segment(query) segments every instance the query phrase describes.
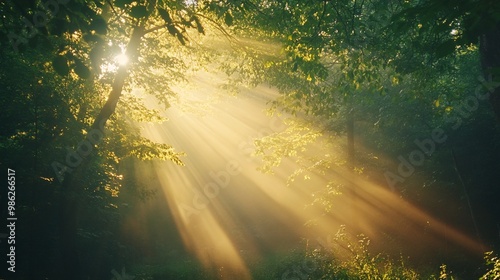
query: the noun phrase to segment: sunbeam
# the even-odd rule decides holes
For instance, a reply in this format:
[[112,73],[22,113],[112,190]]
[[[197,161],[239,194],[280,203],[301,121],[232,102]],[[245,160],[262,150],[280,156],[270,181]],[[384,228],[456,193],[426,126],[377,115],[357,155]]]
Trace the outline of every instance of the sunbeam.
[[[363,233],[371,239],[378,250],[397,253],[402,252],[415,255],[432,252],[445,255],[451,248],[479,256],[484,252],[484,246],[474,239],[442,222],[414,206],[386,187],[364,179],[344,166],[332,166],[326,174],[314,174],[307,180],[298,180],[288,185],[288,176],[300,166],[290,159],[285,159],[273,175],[264,174],[257,170],[261,163],[257,158],[251,156],[254,139],[281,131],[286,127],[282,117],[265,115],[266,102],[276,96],[275,90],[262,86],[252,89],[243,89],[238,97],[210,99],[219,88],[209,82],[219,80],[207,73],[198,73],[197,84],[186,94],[207,105],[206,115],[194,115],[178,109],[170,109],[166,114],[169,119],[166,123],[154,125],[144,125],[142,129],[143,135],[155,141],[172,144],[177,150],[186,152],[185,167],[180,167],[168,162],[154,162],[155,179],[150,183],[159,185],[186,248],[212,273],[216,274],[221,279],[252,279],[248,263],[257,260],[267,253],[283,251],[300,245],[301,239],[319,240],[333,234],[344,224],[353,235]],[[333,179],[343,185],[342,194],[334,196],[330,202],[334,206],[327,213],[322,205],[312,204],[315,194]],[[324,147],[311,145],[309,154],[324,155]],[[343,154],[339,145],[338,150],[329,150],[333,154]],[[388,235],[393,242],[388,242]]]

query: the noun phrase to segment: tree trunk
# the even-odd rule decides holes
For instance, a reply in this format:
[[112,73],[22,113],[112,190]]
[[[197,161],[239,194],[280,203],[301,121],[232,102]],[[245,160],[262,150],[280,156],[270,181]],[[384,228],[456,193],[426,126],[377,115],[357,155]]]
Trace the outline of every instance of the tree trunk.
[[[123,65],[119,67],[112,86],[112,90],[105,104],[97,117],[91,127],[93,129],[102,129],[112,114],[115,112],[116,106],[121,96],[125,80],[128,75],[128,65]],[[131,38],[127,46],[126,54],[130,61],[134,56],[135,58],[143,35],[144,35],[144,29],[138,26],[134,28]]]
[[[82,173],[90,158],[86,158],[74,169],[72,173],[67,175],[63,183],[60,202],[61,208],[60,226],[62,269],[62,279],[83,279],[83,269],[80,264],[78,249],[78,227],[79,213],[83,198],[85,186],[81,183],[83,178]],[[97,129],[104,133],[103,129],[106,123],[115,111],[118,102],[121,95],[125,80],[128,75],[128,65],[121,65],[117,72],[112,87],[111,91],[106,102],[91,127],[91,130]],[[132,34],[126,50],[126,54],[130,59],[136,55],[144,32],[142,27],[135,27]],[[88,270],[93,268],[85,268]]]

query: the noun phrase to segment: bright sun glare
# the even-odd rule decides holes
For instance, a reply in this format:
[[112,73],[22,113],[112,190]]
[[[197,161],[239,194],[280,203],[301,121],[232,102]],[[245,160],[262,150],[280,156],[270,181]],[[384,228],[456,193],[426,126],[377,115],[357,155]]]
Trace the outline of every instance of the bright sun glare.
[[129,60],[127,56],[123,53],[118,55],[115,58],[115,62],[119,64],[120,65],[125,65],[127,64]]

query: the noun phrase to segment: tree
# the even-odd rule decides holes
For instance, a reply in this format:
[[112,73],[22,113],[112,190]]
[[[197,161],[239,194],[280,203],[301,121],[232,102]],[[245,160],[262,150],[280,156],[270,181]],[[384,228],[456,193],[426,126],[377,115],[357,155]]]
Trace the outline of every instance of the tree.
[[[498,64],[498,4],[488,1],[437,1],[400,2],[388,1],[247,1],[75,0],[43,1],[28,0],[0,2],[0,42],[2,59],[8,62],[2,69],[2,105],[7,108],[6,117],[17,122],[2,122],[2,151],[18,151],[17,156],[9,153],[8,162],[21,162],[34,154],[32,187],[38,184],[54,187],[53,199],[60,194],[62,224],[60,236],[63,245],[61,256],[65,270],[64,279],[82,277],[77,245],[80,210],[87,201],[101,201],[100,206],[109,210],[123,180],[118,171],[120,163],[130,158],[148,159],[155,158],[171,160],[181,165],[180,155],[169,144],[155,143],[143,138],[124,118],[130,115],[136,120],[162,121],[157,111],[146,108],[138,96],[126,93],[133,87],[142,87],[166,108],[175,101],[175,92],[169,87],[183,79],[183,72],[206,63],[220,63],[214,56],[220,53],[206,44],[212,37],[253,37],[282,46],[283,52],[243,47],[236,50],[243,63],[222,62],[222,69],[249,84],[267,83],[277,87],[283,94],[272,104],[306,120],[292,121],[289,130],[259,142],[259,152],[274,149],[269,159],[275,165],[282,156],[297,155],[311,142],[321,139],[332,146],[331,138],[321,137],[332,132],[348,134],[351,156],[356,126],[366,128],[363,135],[384,151],[405,150],[400,140],[414,137],[430,126],[446,123],[446,118],[457,112],[459,100],[472,90],[472,79],[466,79],[468,70],[474,65],[477,54],[481,55],[483,76],[496,78]],[[303,157],[304,168],[294,175],[317,168],[324,171],[339,159]],[[375,137],[378,131],[390,131],[401,128],[401,133],[388,140]],[[498,92],[497,88],[489,97],[498,115]],[[120,54],[128,57],[129,63],[119,64],[114,58]],[[420,114],[421,123],[414,122],[415,112]],[[10,102],[10,91],[19,98]],[[16,116],[20,110],[27,112],[25,116]],[[311,129],[311,122],[320,128]],[[16,71],[8,71],[11,64]],[[402,117],[396,120],[392,113]]]
[[[394,15],[393,20],[392,30],[403,32],[416,32],[415,28],[420,28],[419,35],[413,37],[412,44],[424,36],[436,38],[432,45],[422,46],[421,52],[434,56],[442,57],[456,54],[461,49],[474,44],[479,48],[481,67],[485,79],[496,84],[498,80],[498,69],[500,65],[498,46],[500,39],[500,5],[494,1],[419,1],[412,3],[405,3],[400,12]],[[497,85],[490,96],[490,102],[496,115],[500,117],[500,105],[499,90]]]
[[[351,144],[353,118],[359,140],[371,153],[356,155],[366,160],[354,168],[379,169],[391,169],[375,158],[390,155],[394,157],[411,152],[414,147],[407,144],[429,136],[433,128],[441,128],[450,134],[445,145],[436,145],[436,152],[418,172],[428,178],[422,183],[422,176],[413,176],[410,182],[401,177],[406,186],[412,184],[426,186],[436,180],[449,187],[460,185],[457,174],[448,168],[453,161],[448,153],[454,148],[464,149],[460,135],[454,131],[461,127],[468,131],[472,123],[484,128],[492,112],[478,103],[491,92],[490,103],[495,107],[496,84],[494,66],[496,48],[490,48],[485,57],[485,45],[491,46],[497,25],[498,5],[484,2],[450,3],[443,1],[396,2],[392,1],[324,1],[320,2],[286,1],[268,1],[259,6],[261,13],[255,14],[253,20],[268,28],[260,35],[283,44],[283,54],[272,58],[261,57],[266,73],[262,80],[277,87],[282,93],[273,106],[309,119],[312,123],[305,125],[299,121],[290,121],[290,130],[257,140],[257,154],[264,157],[264,171],[278,165],[283,157],[294,157],[302,165],[290,178],[317,172],[325,172],[341,160],[326,156],[310,157],[306,149],[308,144],[324,140],[329,133],[347,133]],[[325,187],[325,202],[332,191],[332,183]],[[311,128],[313,123],[319,126],[319,131],[307,131],[301,128]],[[497,164],[492,164],[486,169],[492,172]],[[485,61],[490,65],[487,71],[484,66]],[[386,184],[384,177],[376,179]],[[484,132],[495,130],[493,125]],[[488,176],[489,184],[493,181],[492,176]],[[399,189],[406,192],[411,187]],[[347,127],[338,123],[350,123]],[[482,70],[483,79],[478,80]],[[322,142],[321,147],[329,147]]]
[[[8,68],[1,69],[9,88],[18,93],[19,99],[7,112],[6,119],[19,121],[5,123],[6,133],[2,141],[2,152],[9,152],[8,162],[20,162],[34,154],[11,154],[13,149],[33,152],[39,162],[34,165],[33,181],[29,184],[32,190],[40,181],[56,190],[48,201],[61,207],[57,211],[60,215],[58,238],[60,245],[60,268],[65,271],[58,277],[65,279],[86,278],[82,265],[82,239],[95,240],[104,236],[89,229],[89,203],[97,205],[104,221],[113,215],[116,200],[123,178],[119,171],[120,163],[128,158],[171,160],[181,165],[180,154],[167,144],[153,142],[140,136],[140,131],[132,128],[124,116],[131,117],[137,121],[162,121],[159,111],[146,108],[138,96],[122,93],[140,85],[167,108],[175,99],[175,93],[169,88],[183,78],[183,72],[198,67],[203,62],[208,62],[215,51],[203,46],[200,35],[219,36],[213,29],[228,35],[222,26],[233,25],[232,9],[241,9],[240,5],[220,5],[215,2],[159,1],[116,1],[9,1],[0,3],[2,56],[19,68],[14,72],[26,74],[10,80]],[[17,111],[33,104],[29,117],[17,118]],[[120,64],[113,59],[123,53],[128,57],[129,63]],[[3,90],[2,103],[7,104],[9,92]],[[59,203],[54,201],[59,195]],[[51,96],[42,95],[49,92]]]

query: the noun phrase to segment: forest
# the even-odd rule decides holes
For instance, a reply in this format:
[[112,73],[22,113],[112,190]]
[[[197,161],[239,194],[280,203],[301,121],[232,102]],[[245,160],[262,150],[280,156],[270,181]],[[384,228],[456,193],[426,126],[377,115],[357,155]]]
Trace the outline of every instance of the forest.
[[161,279],[256,279],[304,280],[339,279],[500,279],[500,2],[495,0],[30,0],[4,0],[0,4],[0,168],[2,174],[0,248],[1,262],[0,279],[150,280]]

